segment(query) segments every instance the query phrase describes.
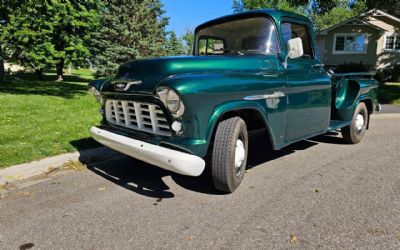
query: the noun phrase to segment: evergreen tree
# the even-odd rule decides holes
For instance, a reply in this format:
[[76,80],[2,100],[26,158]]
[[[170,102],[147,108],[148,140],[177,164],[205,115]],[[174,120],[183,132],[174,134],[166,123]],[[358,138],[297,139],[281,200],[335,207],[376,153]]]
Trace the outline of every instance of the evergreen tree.
[[181,39],[184,41],[184,50],[186,55],[190,55],[192,51],[194,43],[194,32],[191,30],[186,30],[186,32],[182,37]]
[[6,6],[9,14],[9,20],[4,29],[2,34],[2,40],[8,42],[9,49],[12,53],[11,56],[13,60],[18,61],[21,65],[33,68],[40,77],[45,68],[56,65],[58,79],[62,80],[65,61],[71,62],[77,65],[85,63],[85,59],[90,55],[89,51],[87,47],[87,43],[91,38],[93,31],[97,29],[99,22],[99,16],[100,0],[89,0],[85,1],[77,0],[46,0],[42,1],[28,0],[24,1],[10,0],[15,6],[11,8],[12,5]]
[[176,56],[185,54],[185,53],[182,41],[181,39],[177,37],[176,33],[174,31],[170,31],[172,32],[169,32],[169,37],[167,45],[167,51],[169,56]]
[[166,55],[166,37],[165,28],[168,23],[168,18],[164,17],[163,6],[159,0],[127,0],[122,2],[118,0],[107,1],[101,17],[101,28],[93,42],[94,63],[97,68],[97,74],[102,76],[113,74],[119,65],[133,59]]

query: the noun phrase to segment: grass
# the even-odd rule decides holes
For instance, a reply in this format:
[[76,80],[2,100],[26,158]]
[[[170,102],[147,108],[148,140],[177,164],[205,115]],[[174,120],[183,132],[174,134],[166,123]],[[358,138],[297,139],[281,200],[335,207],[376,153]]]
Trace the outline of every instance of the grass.
[[393,83],[385,83],[381,85],[380,84],[378,95],[379,102],[382,104],[393,104],[400,105],[400,82],[397,82]]
[[64,153],[92,147],[98,145],[90,137],[89,128],[99,122],[98,105],[95,100],[87,91],[87,84],[92,78],[90,72],[85,70],[79,70],[70,76],[66,76],[64,82],[56,82],[54,73],[46,75],[44,81],[37,81],[34,75],[23,74],[16,77],[20,80],[10,80],[0,84],[0,169],[9,166]]

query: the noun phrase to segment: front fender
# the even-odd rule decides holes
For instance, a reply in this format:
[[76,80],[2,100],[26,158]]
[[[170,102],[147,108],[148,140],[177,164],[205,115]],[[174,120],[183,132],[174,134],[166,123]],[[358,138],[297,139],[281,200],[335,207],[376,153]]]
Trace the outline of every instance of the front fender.
[[89,82],[88,86],[90,87],[94,87],[96,90],[100,92],[101,91],[104,84],[107,80],[108,79],[97,79],[95,80],[94,80],[90,82]]
[[[245,100],[245,97],[252,96],[262,96],[269,93],[284,92],[283,87],[285,82],[281,75],[277,74],[269,76],[258,70],[251,71],[231,73],[186,74],[174,76],[164,79],[158,86],[167,86],[175,90],[181,97],[185,106],[185,112],[183,116],[178,119],[182,121],[185,130],[182,136],[191,141],[202,142],[197,144],[194,151],[201,157],[205,155],[217,123],[222,116],[228,112],[249,109],[258,111],[270,133],[274,145],[279,144],[275,139],[278,138],[283,138],[286,118],[284,113],[286,102],[286,97],[277,98],[276,100],[270,99]],[[276,132],[275,127],[280,127],[282,131]]]
[[222,104],[216,107],[210,117],[208,125],[209,131],[207,135],[208,141],[210,141],[218,123],[223,117],[229,113],[236,113],[245,112],[251,110],[258,112],[260,116],[269,135],[271,135],[269,139],[270,139],[272,144],[275,149],[277,144],[275,137],[274,138],[275,133],[268,120],[267,111],[265,107],[261,102],[257,101],[239,100]]

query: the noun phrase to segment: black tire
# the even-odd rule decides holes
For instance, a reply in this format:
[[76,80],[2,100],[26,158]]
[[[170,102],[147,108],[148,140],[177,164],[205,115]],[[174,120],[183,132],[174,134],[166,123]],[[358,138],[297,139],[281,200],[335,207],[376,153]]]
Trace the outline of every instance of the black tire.
[[[366,131],[367,125],[369,121],[369,115],[365,103],[361,102],[357,107],[354,114],[351,125],[342,128],[341,131],[343,137],[345,141],[346,142],[350,144],[355,144],[359,143],[362,139]],[[362,115],[364,122],[362,128],[357,127],[357,119],[358,115]]]
[[[216,131],[212,155],[212,161],[211,172],[214,185],[217,190],[228,193],[232,193],[242,182],[246,170],[248,151],[248,134],[245,122],[239,117],[233,117],[219,123]],[[242,141],[244,149],[244,158],[239,168],[235,166],[236,145],[238,140]]]

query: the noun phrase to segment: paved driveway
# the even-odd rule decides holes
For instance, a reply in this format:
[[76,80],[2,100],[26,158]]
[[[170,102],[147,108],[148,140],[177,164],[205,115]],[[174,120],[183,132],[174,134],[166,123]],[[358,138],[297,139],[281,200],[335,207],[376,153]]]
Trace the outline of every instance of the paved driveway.
[[400,249],[400,118],[379,116],[373,119],[371,127],[362,143],[357,145],[346,145],[334,134],[319,137],[299,143],[278,152],[272,152],[258,136],[252,138],[250,161],[251,168],[246,175],[241,187],[232,195],[222,195],[214,192],[208,177],[192,178],[175,175],[128,158],[92,165],[85,171],[59,173],[51,178],[26,188],[8,193],[0,201],[0,249],[30,248],[35,249],[235,249],[307,248],[364,249]]

